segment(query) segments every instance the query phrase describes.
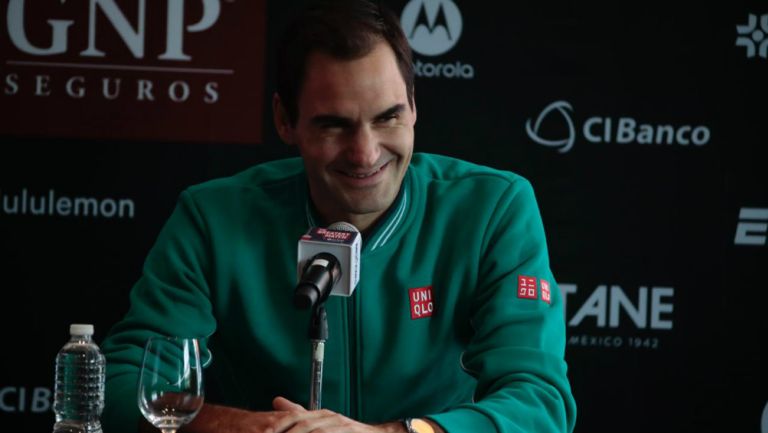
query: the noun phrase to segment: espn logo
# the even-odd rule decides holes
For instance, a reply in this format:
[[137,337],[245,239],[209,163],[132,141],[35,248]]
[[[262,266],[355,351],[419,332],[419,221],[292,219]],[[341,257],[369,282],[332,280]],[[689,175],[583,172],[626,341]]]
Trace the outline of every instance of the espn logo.
[[739,215],[739,221],[736,228],[735,240],[734,241],[736,245],[750,245],[765,246],[767,242],[768,226],[768,208],[755,208],[741,207]]

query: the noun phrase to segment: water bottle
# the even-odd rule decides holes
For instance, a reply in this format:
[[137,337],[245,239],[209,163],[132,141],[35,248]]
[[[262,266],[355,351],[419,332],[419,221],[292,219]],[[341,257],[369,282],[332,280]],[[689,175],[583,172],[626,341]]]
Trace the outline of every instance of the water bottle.
[[70,329],[70,339],[57,354],[56,361],[54,402],[53,408],[56,421],[53,428],[53,433],[102,433],[100,417],[104,404],[105,359],[98,346],[92,341],[93,331],[93,325],[87,324],[71,324]]

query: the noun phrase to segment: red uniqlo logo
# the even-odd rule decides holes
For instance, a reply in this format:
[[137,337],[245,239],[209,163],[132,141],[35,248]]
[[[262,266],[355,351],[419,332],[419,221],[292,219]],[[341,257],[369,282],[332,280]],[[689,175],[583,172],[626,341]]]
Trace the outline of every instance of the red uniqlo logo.
[[548,281],[543,279],[541,279],[541,294],[542,300],[546,302],[547,303],[551,303],[551,296],[550,285]]
[[518,297],[526,299],[537,299],[537,291],[536,278],[527,276],[519,275],[518,278]]
[[425,287],[409,289],[409,297],[411,310],[411,319],[418,319],[432,316],[434,306],[432,298],[432,286],[427,286]]

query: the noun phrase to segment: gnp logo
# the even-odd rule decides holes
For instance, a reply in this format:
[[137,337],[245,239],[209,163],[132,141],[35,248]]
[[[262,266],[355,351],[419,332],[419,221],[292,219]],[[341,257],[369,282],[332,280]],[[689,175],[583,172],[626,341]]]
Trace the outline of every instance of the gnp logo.
[[[704,146],[709,142],[711,134],[709,128],[704,126],[657,124],[640,123],[632,117],[621,117],[617,118],[594,116],[587,119],[580,129],[584,138],[592,143],[643,144],[655,145]],[[526,131],[529,137],[535,142],[542,145],[555,148],[561,153],[566,153],[572,149],[576,141],[577,129],[572,116],[573,110],[571,104],[565,101],[556,101],[546,106],[534,121],[529,118],[526,122]],[[543,123],[550,125],[555,112],[566,127],[561,137],[551,139],[544,129]]]
[[[88,46],[78,54],[82,57],[105,57],[105,52],[97,48],[96,11],[100,10],[108,19],[134,57],[138,59],[144,58],[145,53],[146,15],[146,0],[138,0],[138,26],[133,28],[128,18],[113,0],[91,0],[88,10]],[[165,51],[156,58],[164,60],[190,61],[191,57],[184,53],[183,45],[185,32],[193,33],[208,30],[217,22],[220,12],[220,0],[202,0],[203,12],[199,22],[192,24],[185,24],[184,19],[185,0],[167,0],[167,25],[165,30],[166,42]],[[33,56],[47,56],[66,53],[68,49],[68,29],[75,24],[75,20],[47,19],[52,31],[51,43],[47,47],[34,45],[28,38],[25,28],[25,0],[10,0],[7,7],[7,22],[10,39],[18,50]],[[62,5],[67,0],[61,0]]]
[[768,58],[768,24],[768,14],[764,14],[760,16],[758,29],[758,20],[757,16],[753,14],[749,14],[747,24],[736,26],[738,36],[735,45],[745,47],[746,49],[746,57],[751,58],[755,57],[756,53],[762,58]]
[[[234,142],[254,142],[260,140],[260,125],[252,120],[261,118],[261,106],[252,102],[262,100],[263,74],[265,0],[47,0],[43,1],[9,0],[0,3],[0,13],[7,24],[0,33],[0,97],[5,99],[2,104],[14,104],[10,119],[0,125],[0,133],[21,134],[40,134],[39,119],[46,119],[45,135],[99,137]],[[83,118],[90,118],[99,128],[84,124]],[[249,28],[247,36],[236,29]],[[157,122],[146,119],[163,119]]]
[[[401,17],[401,24],[411,47],[416,53],[426,56],[439,56],[451,50],[457,43],[462,33],[463,23],[461,12],[455,3],[450,0],[411,0],[404,8]],[[423,62],[417,59],[414,64],[415,74],[420,77],[436,77],[474,79],[474,67],[468,64],[464,64],[459,61],[452,63],[437,63]]]

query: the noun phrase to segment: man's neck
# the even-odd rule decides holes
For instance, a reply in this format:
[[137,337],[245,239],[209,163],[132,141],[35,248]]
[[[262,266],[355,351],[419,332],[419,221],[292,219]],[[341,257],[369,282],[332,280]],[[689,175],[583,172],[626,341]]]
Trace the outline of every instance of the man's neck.
[[346,221],[350,223],[356,227],[361,233],[364,239],[367,238],[371,231],[379,221],[387,213],[385,210],[384,212],[365,214],[352,215],[348,216]]

